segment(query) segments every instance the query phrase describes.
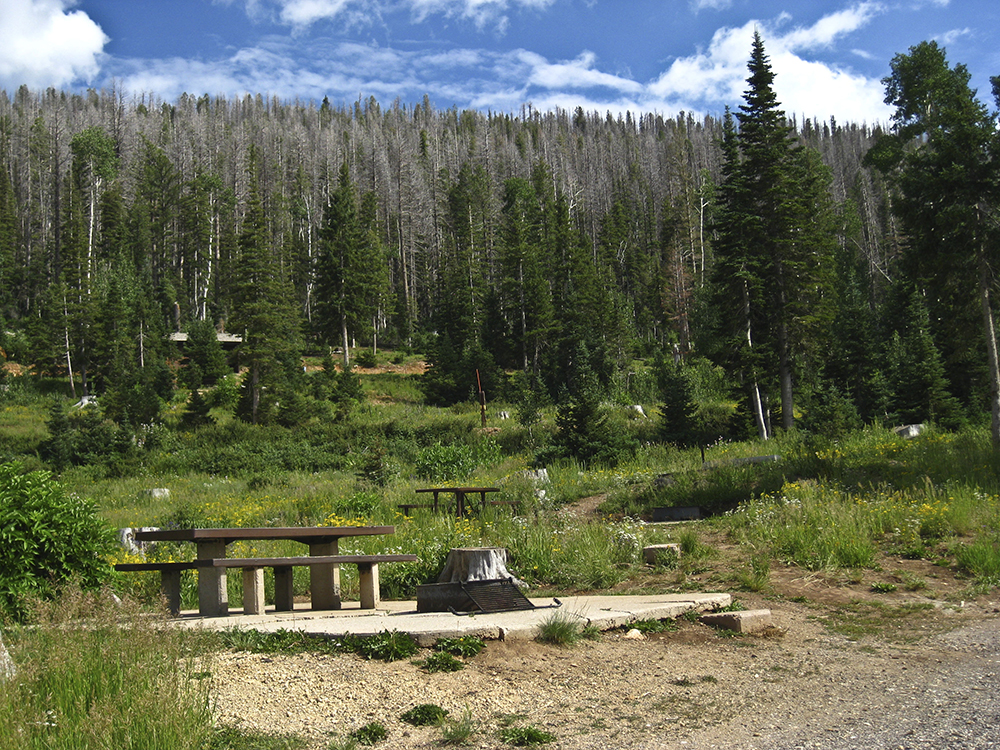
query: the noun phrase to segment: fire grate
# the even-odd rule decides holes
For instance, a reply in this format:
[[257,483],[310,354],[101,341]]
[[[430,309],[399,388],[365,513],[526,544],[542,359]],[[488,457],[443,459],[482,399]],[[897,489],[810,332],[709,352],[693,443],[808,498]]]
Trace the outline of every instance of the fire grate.
[[[488,613],[531,610],[537,608],[520,590],[515,584],[513,578],[461,582],[462,588],[476,606],[479,612]],[[556,604],[551,606],[561,606],[559,600],[555,599]],[[453,609],[453,613],[460,614]]]

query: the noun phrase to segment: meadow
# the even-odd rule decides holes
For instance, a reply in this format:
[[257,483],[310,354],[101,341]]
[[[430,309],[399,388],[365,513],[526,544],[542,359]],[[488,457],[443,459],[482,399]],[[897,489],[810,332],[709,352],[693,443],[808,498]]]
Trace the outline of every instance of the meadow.
[[[452,546],[503,546],[510,551],[509,568],[538,594],[699,590],[752,591],[781,597],[772,575],[780,567],[823,574],[846,585],[863,580],[885,595],[913,584],[893,572],[902,561],[921,561],[957,581],[945,597],[974,600],[1000,586],[1000,463],[984,427],[948,432],[931,427],[907,440],[882,427],[869,427],[834,440],[799,431],[767,441],[720,442],[708,448],[704,465],[698,449],[682,450],[654,443],[656,405],[645,405],[646,419],[624,405],[609,405],[613,428],[629,434],[639,448],[614,467],[588,466],[566,459],[547,465],[547,481],[530,474],[535,454],[555,430],[552,409],[530,428],[498,414],[515,411],[515,404],[491,404],[485,430],[476,405],[439,409],[424,407],[409,375],[363,377],[369,400],[340,420],[290,429],[241,425],[217,411],[217,424],[186,431],[179,427],[184,393],[170,403],[162,433],[141,450],[66,468],[56,477],[69,494],[87,498],[110,527],[176,526],[394,525],[395,535],[344,540],[342,552],[416,553],[418,562],[383,566],[382,598],[411,598],[419,583],[434,581]],[[245,738],[212,730],[208,699],[193,654],[212,649],[178,634],[165,637],[151,614],[159,605],[157,574],[120,574],[109,585],[132,609],[110,613],[101,598],[77,591],[55,605],[38,603],[28,623],[3,622],[4,635],[21,671],[0,699],[0,736],[19,738],[9,747],[80,747],[90,732],[105,732],[98,741],[133,747],[249,747]],[[17,461],[21,471],[44,469],[47,415],[58,387],[44,384],[10,389],[0,405],[3,427],[0,462]],[[500,499],[519,502],[518,514],[503,506],[461,519],[420,509],[405,517],[397,506],[414,500],[416,488],[444,483],[498,486]],[[163,743],[131,744],[116,735],[125,719],[110,713],[104,728],[93,725],[93,707],[133,700],[136,727],[155,716],[170,716]],[[652,508],[699,505],[706,519],[671,525],[650,523]],[[300,554],[295,543],[247,542],[229,552],[235,556]],[[663,542],[679,543],[683,554],[645,565],[642,547]],[[162,543],[147,552],[152,560],[190,559],[193,548]],[[151,674],[135,676],[129,654],[158,651]],[[185,573],[183,605],[196,606],[195,577]],[[344,597],[357,597],[357,582],[348,568],[343,574]],[[241,576],[229,576],[230,601],[241,600]],[[297,569],[296,594],[308,595],[308,573]],[[72,679],[57,689],[53,680],[73,663]],[[122,549],[109,556],[108,564],[135,559]],[[103,654],[103,659],[78,659],[77,653]],[[132,627],[116,626],[126,616]]]

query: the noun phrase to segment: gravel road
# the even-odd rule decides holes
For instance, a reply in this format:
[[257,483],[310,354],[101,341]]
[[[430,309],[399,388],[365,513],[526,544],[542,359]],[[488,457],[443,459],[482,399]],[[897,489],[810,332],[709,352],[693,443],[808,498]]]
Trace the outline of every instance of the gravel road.
[[942,607],[918,615],[920,638],[847,637],[828,629],[822,609],[786,602],[772,609],[778,629],[766,637],[723,637],[704,625],[684,622],[679,630],[638,641],[626,639],[619,630],[572,648],[558,648],[525,641],[493,642],[459,672],[428,674],[411,662],[367,662],[355,656],[265,656],[242,653],[215,654],[212,665],[218,713],[222,721],[260,730],[287,732],[306,737],[311,750],[322,750],[365,723],[378,720],[389,729],[388,739],[376,746],[385,750],[441,747],[440,728],[414,728],[399,720],[400,714],[418,703],[436,703],[456,717],[468,709],[477,726],[468,748],[501,748],[499,733],[504,726],[534,725],[557,737],[549,747],[570,750],[590,748],[739,748],[743,750],[935,748],[1000,748],[1000,609],[994,601],[964,608]]

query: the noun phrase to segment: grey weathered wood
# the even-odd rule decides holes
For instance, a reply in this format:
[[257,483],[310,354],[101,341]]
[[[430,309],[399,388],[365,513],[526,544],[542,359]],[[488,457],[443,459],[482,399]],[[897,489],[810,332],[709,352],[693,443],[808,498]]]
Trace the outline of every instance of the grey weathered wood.
[[[444,568],[438,578],[439,583],[505,579],[515,577],[506,569],[507,550],[503,548],[491,547],[483,548],[454,548],[450,550]],[[516,579],[517,584],[524,584]]]

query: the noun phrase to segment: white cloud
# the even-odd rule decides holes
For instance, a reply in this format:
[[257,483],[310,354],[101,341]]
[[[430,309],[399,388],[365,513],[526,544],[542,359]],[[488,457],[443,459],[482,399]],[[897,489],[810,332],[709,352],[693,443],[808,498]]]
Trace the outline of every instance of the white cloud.
[[89,81],[98,74],[104,46],[109,40],[99,26],[81,10],[70,10],[75,3],[70,0],[6,0],[0,3],[0,86],[12,89],[24,84],[33,88],[65,86],[78,81]]
[[962,29],[954,29],[937,36],[936,39],[946,46],[954,43],[961,38],[967,36],[971,36],[973,33],[970,28],[964,28]]
[[351,0],[282,0],[279,15],[282,21],[293,26],[307,26],[317,21],[336,17],[350,4]]
[[781,43],[785,48],[810,50],[819,47],[829,47],[841,36],[857,30],[865,25],[875,16],[882,12],[882,7],[879,3],[865,2],[853,7],[824,16],[812,26],[796,29],[781,37]]
[[550,63],[541,56],[524,50],[519,50],[516,55],[530,70],[526,83],[549,89],[605,87],[622,91],[637,92],[641,90],[641,85],[634,81],[592,69],[597,56],[586,50],[576,59],[568,62]]
[[696,12],[705,9],[722,10],[727,9],[732,5],[732,0],[691,0],[692,9]]
[[811,26],[792,28],[782,33],[789,20],[785,14],[770,22],[753,20],[737,28],[723,28],[716,31],[707,49],[691,56],[676,59],[665,72],[648,86],[650,97],[663,102],[682,102],[695,111],[719,111],[725,103],[734,107],[741,103],[748,73],[746,68],[754,32],[760,31],[775,74],[775,91],[786,113],[825,120],[834,115],[839,120],[878,122],[887,121],[891,111],[884,103],[881,83],[843,68],[804,58],[800,53],[832,46],[840,38],[861,28],[883,9],[877,3],[862,3],[846,10],[827,15]]

